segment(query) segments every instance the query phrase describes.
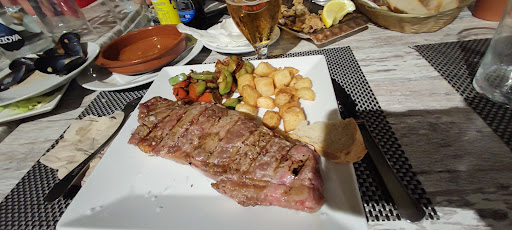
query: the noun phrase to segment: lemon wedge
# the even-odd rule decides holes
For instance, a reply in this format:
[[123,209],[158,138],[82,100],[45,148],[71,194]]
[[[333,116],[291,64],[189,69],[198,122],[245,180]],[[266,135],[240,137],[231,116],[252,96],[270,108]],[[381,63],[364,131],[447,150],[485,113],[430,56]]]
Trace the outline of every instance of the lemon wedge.
[[356,9],[355,5],[352,1],[348,0],[331,0],[324,6],[321,17],[322,21],[326,27],[327,28],[331,27],[332,25],[336,24],[347,14],[352,12]]

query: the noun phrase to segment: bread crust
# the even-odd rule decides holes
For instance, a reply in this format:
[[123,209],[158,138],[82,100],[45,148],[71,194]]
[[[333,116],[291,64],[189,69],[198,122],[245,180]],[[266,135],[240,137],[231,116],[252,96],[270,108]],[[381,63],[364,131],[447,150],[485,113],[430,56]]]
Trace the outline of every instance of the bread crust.
[[433,13],[425,7],[420,0],[387,0],[390,8],[391,8],[391,10],[398,13],[408,14],[425,15]]
[[327,122],[316,122],[310,125],[304,122],[299,125],[296,130],[289,134],[291,137],[309,144],[312,145],[319,154],[327,159],[340,164],[357,162],[363,158],[367,151],[365,147],[363,138],[355,120],[351,118],[350,119]]

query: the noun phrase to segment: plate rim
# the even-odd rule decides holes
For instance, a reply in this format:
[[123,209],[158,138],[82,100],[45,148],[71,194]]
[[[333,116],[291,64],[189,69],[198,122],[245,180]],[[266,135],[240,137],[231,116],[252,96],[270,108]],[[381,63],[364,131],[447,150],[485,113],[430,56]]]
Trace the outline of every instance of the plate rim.
[[[221,53],[236,54],[240,54],[252,52],[256,52],[252,46],[242,47],[235,48],[218,46],[214,44],[210,43],[206,41],[203,41],[204,46],[209,49],[216,52]],[[276,26],[274,31],[276,32],[272,39],[269,43],[269,46],[273,44],[280,38],[281,34],[280,27]]]

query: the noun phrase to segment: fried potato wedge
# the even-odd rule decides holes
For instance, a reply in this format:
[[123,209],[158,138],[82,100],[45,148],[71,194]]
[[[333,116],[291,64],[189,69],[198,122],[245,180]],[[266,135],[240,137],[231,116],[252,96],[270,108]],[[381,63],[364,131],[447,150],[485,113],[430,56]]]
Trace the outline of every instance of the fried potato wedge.
[[275,129],[280,125],[281,121],[281,117],[278,112],[277,112],[269,110],[267,111],[266,111],[262,119],[263,124],[268,128],[271,129]]

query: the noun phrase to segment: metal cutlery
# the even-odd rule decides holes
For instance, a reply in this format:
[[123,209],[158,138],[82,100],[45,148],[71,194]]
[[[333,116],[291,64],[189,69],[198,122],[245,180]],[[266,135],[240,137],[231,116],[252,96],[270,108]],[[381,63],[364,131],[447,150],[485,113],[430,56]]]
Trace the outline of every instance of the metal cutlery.
[[69,188],[77,178],[78,176],[82,174],[92,160],[115,138],[128,119],[131,113],[137,106],[142,98],[143,97],[139,97],[127,103],[122,110],[124,116],[121,122],[118,127],[108,139],[102,144],[92,153],[78,165],[66,175],[66,176],[53,186],[44,199],[47,202],[53,202],[64,194]]
[[333,79],[331,79],[336,94],[336,98],[342,110],[340,113],[343,119],[351,118],[355,119],[361,132],[366,147],[369,155],[376,167],[382,179],[397,207],[400,214],[403,218],[412,222],[416,222],[422,220],[426,214],[425,211],[421,205],[408,191],[394,172],[392,167],[379,146],[373,137],[365,121],[359,118],[356,108],[357,104],[341,85]]

